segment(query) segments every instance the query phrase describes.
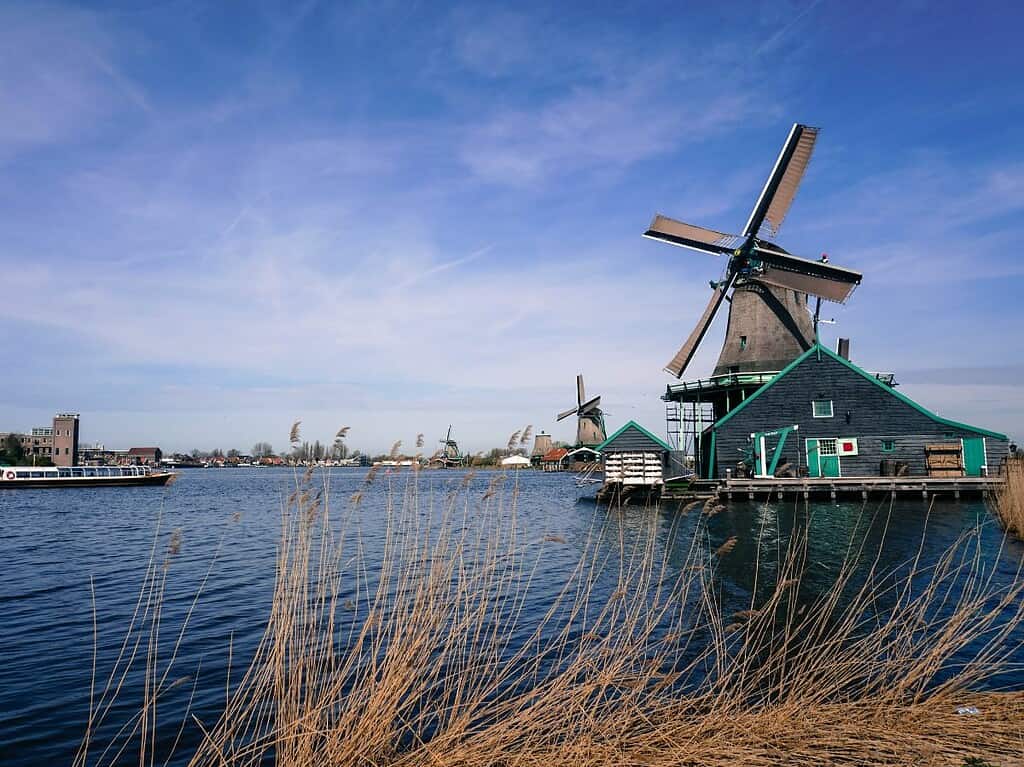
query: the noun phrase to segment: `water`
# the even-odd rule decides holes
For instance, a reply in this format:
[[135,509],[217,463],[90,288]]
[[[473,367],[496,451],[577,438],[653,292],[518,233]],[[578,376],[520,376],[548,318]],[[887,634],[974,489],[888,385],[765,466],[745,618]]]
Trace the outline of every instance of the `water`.
[[[15,765],[70,763],[85,731],[93,663],[93,593],[94,589],[99,677],[112,666],[133,613],[159,527],[157,554],[161,559],[171,530],[181,530],[181,548],[169,571],[164,622],[173,634],[206,579],[171,677],[182,681],[160,704],[170,724],[163,738],[173,740],[177,733],[173,715],[192,697],[192,712],[207,724],[215,720],[224,699],[230,641],[236,672],[252,654],[265,625],[273,585],[282,505],[295,485],[295,474],[285,469],[189,470],[170,488],[111,488],[2,491],[0,500],[0,764]],[[896,508],[883,538],[882,522],[870,523],[871,511],[858,504],[821,504],[800,512],[788,505],[734,503],[706,523],[712,547],[736,535],[736,548],[721,564],[723,597],[728,608],[748,607],[753,589],[764,586],[795,525],[802,519],[810,528],[809,582],[825,585],[838,568],[850,539],[866,540],[869,551],[881,548],[884,567],[895,567],[916,555],[927,520],[927,550],[940,552],[965,529],[983,522],[984,567],[994,570],[996,585],[1010,582],[1024,550],[1014,543],[998,555],[1002,537],[980,502],[936,505],[929,515],[923,503],[903,503]],[[610,525],[627,537],[641,535],[654,518],[658,547],[674,569],[685,567],[698,513],[681,518],[675,503],[656,511],[635,509],[612,512],[578,501],[570,475],[523,472],[519,479],[516,524],[524,540],[550,538],[566,543],[547,547],[523,618],[542,616],[578,559],[593,530]],[[380,549],[383,530],[383,488],[377,487],[364,498],[361,522],[369,562]],[[138,709],[141,678],[132,673],[109,720],[121,725]],[[335,498],[345,499],[363,485],[364,470],[334,469],[330,479]],[[458,472],[422,472],[423,496],[441,497],[461,480]],[[183,735],[178,761],[184,761],[198,734],[192,726]],[[472,481],[477,499],[492,475],[483,472]],[[1024,687],[1024,672],[1016,671],[1002,682]],[[597,588],[614,588],[611,574]],[[761,575],[755,584],[755,560],[761,564]],[[137,762],[137,751],[123,760]]]

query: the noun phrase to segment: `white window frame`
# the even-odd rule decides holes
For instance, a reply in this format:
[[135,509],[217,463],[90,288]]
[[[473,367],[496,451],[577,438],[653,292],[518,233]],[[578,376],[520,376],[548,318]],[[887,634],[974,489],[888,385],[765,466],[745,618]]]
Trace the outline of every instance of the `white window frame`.
[[[834,407],[833,400],[812,400],[812,418],[834,418]],[[823,403],[827,402],[829,407],[829,411],[827,415],[819,415],[816,411],[815,403]]]

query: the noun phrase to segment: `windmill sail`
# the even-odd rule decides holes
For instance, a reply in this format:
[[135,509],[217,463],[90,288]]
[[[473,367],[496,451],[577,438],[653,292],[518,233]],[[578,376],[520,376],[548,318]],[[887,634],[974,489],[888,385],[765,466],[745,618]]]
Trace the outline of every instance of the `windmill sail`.
[[568,417],[577,413],[578,408],[574,407],[561,413],[556,416],[556,421],[560,421]]
[[751,213],[743,233],[748,237],[757,236],[763,224],[767,223],[771,236],[776,235],[795,197],[798,188],[811,158],[819,129],[796,123],[792,128],[773,169]]
[[719,232],[679,221],[658,214],[654,218],[648,230],[644,233],[645,237],[716,255],[730,253],[736,248],[743,244],[744,238]]
[[844,303],[862,279],[861,273],[826,263],[804,259],[771,249],[755,247],[755,253],[763,264],[763,271],[757,274],[756,279],[761,282],[817,296],[838,303]]
[[693,357],[696,350],[710,326],[734,278],[730,276],[726,282],[718,284],[709,302],[696,326],[677,353],[664,369],[679,379]]

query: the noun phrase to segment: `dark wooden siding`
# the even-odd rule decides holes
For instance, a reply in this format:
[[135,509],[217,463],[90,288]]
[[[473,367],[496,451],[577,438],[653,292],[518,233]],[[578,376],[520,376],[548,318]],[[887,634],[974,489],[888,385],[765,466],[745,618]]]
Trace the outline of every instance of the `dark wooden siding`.
[[641,431],[632,426],[628,426],[612,440],[604,445],[601,452],[622,452],[627,451],[632,452],[637,451],[662,453],[666,451],[664,447]]
[[[783,450],[784,457],[794,466],[806,466],[805,440],[809,438],[858,438],[858,455],[840,457],[842,476],[878,476],[883,458],[906,462],[912,475],[926,475],[924,445],[981,436],[975,432],[947,425],[933,419],[828,355],[812,354],[716,429],[715,454],[715,475],[720,477],[741,460],[751,434],[797,424],[800,430],[790,434]],[[987,464],[990,473],[996,472],[1007,454],[1008,441],[985,435]],[[833,400],[833,418],[812,418],[812,400]],[[882,440],[895,440],[893,452],[882,452]]]

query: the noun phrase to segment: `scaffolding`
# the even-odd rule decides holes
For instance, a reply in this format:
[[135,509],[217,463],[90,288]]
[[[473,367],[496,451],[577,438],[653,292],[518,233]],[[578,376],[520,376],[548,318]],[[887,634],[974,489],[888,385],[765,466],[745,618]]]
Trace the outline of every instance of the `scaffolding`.
[[681,451],[687,459],[691,460],[693,466],[700,465],[700,438],[704,430],[714,422],[714,410],[712,402],[689,401],[683,402],[673,401],[666,402],[666,427],[669,443],[673,450]]

